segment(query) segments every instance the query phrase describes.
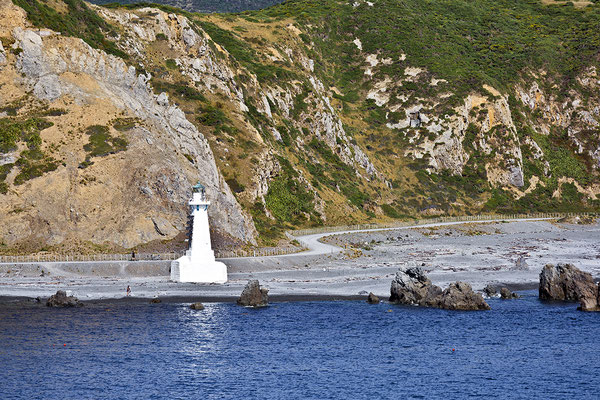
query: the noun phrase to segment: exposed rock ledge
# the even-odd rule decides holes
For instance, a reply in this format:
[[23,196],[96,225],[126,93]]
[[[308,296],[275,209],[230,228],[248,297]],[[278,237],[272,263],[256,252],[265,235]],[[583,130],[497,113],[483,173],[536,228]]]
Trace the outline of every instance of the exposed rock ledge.
[[453,310],[489,310],[490,308],[483,298],[482,295],[474,292],[469,284],[464,282],[458,282],[452,283],[449,287],[442,291],[440,287],[433,285],[424,273],[422,269],[418,267],[398,271],[391,285],[391,295],[389,301],[393,303],[400,304],[415,305]]

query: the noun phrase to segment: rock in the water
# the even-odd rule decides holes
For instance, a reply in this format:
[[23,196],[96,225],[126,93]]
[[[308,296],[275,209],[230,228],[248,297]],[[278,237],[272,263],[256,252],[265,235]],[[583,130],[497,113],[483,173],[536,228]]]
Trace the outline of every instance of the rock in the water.
[[371,304],[379,304],[380,302],[380,301],[379,297],[375,295],[371,292],[370,292],[367,298],[367,302]]
[[488,297],[493,297],[497,295],[497,291],[495,287],[490,284],[488,284],[483,290],[484,294]]
[[46,305],[49,307],[79,307],[83,306],[83,303],[79,301],[76,297],[72,296],[67,296],[66,292],[62,290],[58,290],[55,295],[53,295],[47,300]]
[[577,301],[581,303],[579,309],[585,311],[600,311],[600,295],[598,286],[595,284],[591,274],[582,271],[571,264],[559,264],[556,266],[549,264],[542,269],[540,274],[539,293],[539,298],[545,300]]
[[203,304],[199,302],[197,302],[190,305],[190,308],[194,310],[204,310],[204,308],[205,308]]
[[596,288],[591,274],[582,271],[571,264],[559,264],[555,266],[551,264],[547,264],[542,270],[540,274],[539,291],[539,298],[545,300],[579,301],[584,297],[591,297]]
[[252,280],[247,283],[240,297],[237,301],[237,304],[248,307],[262,307],[268,305],[268,289],[261,287],[258,280]]
[[434,307],[452,310],[489,310],[490,306],[485,301],[482,295],[473,291],[471,286],[467,283],[458,281],[460,282],[451,283],[449,287],[443,291],[444,292],[433,301]]
[[584,311],[591,311],[600,312],[600,283],[599,281],[596,291],[596,295],[595,302],[593,296],[581,298],[580,305],[578,308],[579,310]]
[[161,303],[161,300],[158,298],[154,298],[149,302],[152,304],[156,304]]
[[398,271],[391,285],[391,291],[390,302],[401,304],[410,304],[428,307],[433,307],[454,310],[490,310],[489,306],[484,300],[482,295],[474,292],[469,284],[462,282],[456,282],[451,284],[448,288],[443,291],[437,286],[432,284],[430,280],[426,277],[422,269],[417,267]]
[[432,284],[430,280],[426,276],[422,268],[418,267],[414,267],[404,270],[399,270],[396,274],[391,286],[391,294],[389,300],[392,303],[412,305],[411,304],[423,305],[426,299],[431,299],[441,294],[442,290],[438,287]]
[[500,295],[501,299],[514,299],[519,298],[519,295],[516,293],[511,292],[508,288],[504,287],[503,286],[500,290]]

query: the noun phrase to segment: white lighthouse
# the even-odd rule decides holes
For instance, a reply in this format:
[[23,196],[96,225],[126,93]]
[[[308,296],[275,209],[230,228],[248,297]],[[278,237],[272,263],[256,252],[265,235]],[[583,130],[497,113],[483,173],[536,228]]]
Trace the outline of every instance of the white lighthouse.
[[206,199],[204,186],[199,183],[193,187],[193,196],[189,203],[193,219],[192,224],[191,243],[186,255],[176,260],[171,263],[171,280],[179,282],[214,283],[225,283],[227,280],[227,268],[224,263],[216,261],[214,255],[211,245],[208,216],[207,210],[210,203]]

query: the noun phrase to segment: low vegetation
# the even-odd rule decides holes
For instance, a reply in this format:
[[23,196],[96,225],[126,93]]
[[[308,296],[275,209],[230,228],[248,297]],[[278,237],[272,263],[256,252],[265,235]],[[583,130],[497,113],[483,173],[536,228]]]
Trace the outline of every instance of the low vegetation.
[[28,18],[35,26],[47,28],[61,33],[67,36],[79,37],[91,46],[105,51],[122,58],[127,59],[128,55],[117,47],[114,41],[108,38],[116,35],[115,28],[90,9],[86,3],[80,0],[62,0],[69,11],[62,13],[53,8],[44,1],[32,0],[12,0],[15,4],[24,9],[27,13]]
[[52,171],[58,168],[59,162],[52,157],[48,155],[41,149],[42,141],[40,134],[41,131],[52,126],[52,123],[41,117],[36,116],[28,118],[27,117],[14,117],[4,118],[0,119],[0,153],[15,152],[19,151],[19,143],[25,144],[25,149],[21,150],[18,158],[14,164],[10,163],[0,166],[0,194],[6,194],[8,190],[9,186],[6,180],[10,171],[15,167],[19,169],[15,177],[13,183],[15,185],[20,185],[29,180],[43,175],[44,173]]
[[[128,141],[124,138],[120,136],[112,136],[109,127],[100,125],[93,125],[86,128],[85,132],[89,137],[89,142],[83,147],[86,152],[86,160],[80,164],[80,168],[84,168],[92,164],[91,157],[101,157],[127,150]],[[123,127],[122,122],[116,122],[118,127]]]

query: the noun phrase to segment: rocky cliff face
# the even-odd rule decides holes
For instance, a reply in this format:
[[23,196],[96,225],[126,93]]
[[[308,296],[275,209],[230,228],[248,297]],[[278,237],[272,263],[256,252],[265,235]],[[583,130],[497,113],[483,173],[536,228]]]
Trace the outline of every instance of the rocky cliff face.
[[[11,32],[13,49],[17,49],[3,68],[4,86],[11,89],[4,92],[3,105],[15,100],[23,105],[16,116],[26,118],[31,104],[62,110],[60,116],[47,118],[55,125],[42,132],[43,147],[63,164],[55,170],[19,185],[12,185],[5,195],[3,223],[0,234],[5,245],[12,246],[36,241],[52,246],[75,240],[127,248],[155,240],[172,239],[185,229],[187,221],[187,203],[193,182],[203,182],[212,201],[211,216],[220,232],[240,241],[254,241],[254,230],[250,218],[244,213],[217,168],[211,148],[205,138],[178,107],[169,101],[168,94],[155,94],[148,82],[149,76],[138,72],[119,58],[94,49],[80,39],[62,36],[52,31],[31,29],[22,16],[19,23],[3,28]],[[128,142],[127,149],[120,153],[92,158],[92,163],[84,168],[86,135],[81,132],[90,126],[108,126],[116,120],[127,120],[129,125],[122,134]],[[3,165],[12,165],[20,156],[23,149],[19,146],[4,156]],[[5,13],[20,13],[16,7],[3,3]],[[14,167],[8,175],[8,181],[16,172]],[[17,97],[29,92],[25,99]],[[15,23],[3,18],[3,23]]]
[[[546,211],[598,208],[600,156],[598,79],[593,64],[579,73],[571,91],[556,91],[553,80],[542,70],[523,71],[518,84],[508,89],[481,84],[465,90],[413,62],[418,55],[408,51],[391,57],[384,48],[376,49],[361,32],[344,34],[338,45],[348,58],[329,48],[327,25],[301,23],[277,10],[245,16],[200,15],[153,8],[106,8],[75,2],[52,1],[56,14],[83,21],[81,32],[67,26],[33,0],[0,1],[0,127],[3,133],[0,139],[0,243],[7,249],[38,250],[45,247],[51,250],[129,248],[152,242],[177,242],[182,248],[187,219],[187,202],[192,184],[203,182],[213,203],[209,212],[216,235],[227,243],[276,242],[287,227],[360,222],[408,215],[492,211]],[[357,3],[355,12],[367,14],[375,7]]]

